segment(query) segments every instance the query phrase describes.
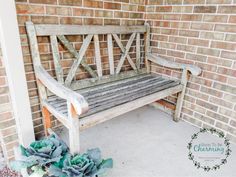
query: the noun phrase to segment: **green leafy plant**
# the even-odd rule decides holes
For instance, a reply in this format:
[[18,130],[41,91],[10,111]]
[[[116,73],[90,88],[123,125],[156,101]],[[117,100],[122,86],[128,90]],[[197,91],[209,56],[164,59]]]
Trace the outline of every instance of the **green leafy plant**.
[[26,148],[20,145],[21,155],[22,153],[22,159],[20,160],[15,161],[11,163],[11,168],[16,171],[20,171],[23,168],[27,168],[35,166],[39,166],[43,168],[44,168],[51,164],[55,162],[59,162],[68,151],[68,148],[65,143],[60,140],[56,135],[52,135],[42,140],[32,142],[28,148]]
[[87,151],[87,153],[82,154],[78,154],[74,156],[72,156],[68,154],[67,155],[63,162],[63,165],[56,163],[50,166],[49,171],[49,175],[64,177],[88,177],[99,176],[105,173],[108,169],[113,167],[113,163],[112,159],[110,159],[102,160],[101,156],[101,152],[100,150],[96,148],[97,149],[92,149]]
[[20,160],[14,161],[10,164],[12,169],[19,172],[23,169],[27,169],[32,174],[40,177],[45,175],[49,176],[70,177],[90,177],[99,176],[105,173],[108,168],[112,168],[113,164],[112,159],[103,160],[101,157],[101,152],[98,148],[89,150],[86,153],[82,154],[71,155],[68,148],[64,142],[59,139],[56,135],[52,135],[44,139],[31,143],[29,147],[27,148],[20,146],[22,157]]

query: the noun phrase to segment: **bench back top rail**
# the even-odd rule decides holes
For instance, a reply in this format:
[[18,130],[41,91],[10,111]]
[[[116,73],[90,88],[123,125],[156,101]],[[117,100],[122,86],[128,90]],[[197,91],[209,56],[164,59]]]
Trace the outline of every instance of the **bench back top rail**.
[[[148,24],[141,26],[96,26],[86,25],[82,26],[74,25],[35,25],[31,22],[26,22],[27,34],[28,34],[33,61],[34,67],[41,66],[39,48],[38,50],[37,36],[49,36],[55,69],[57,80],[61,83],[67,86],[71,86],[73,80],[80,65],[94,78],[98,79],[103,77],[103,71],[101,59],[100,47],[100,43],[98,35],[107,35],[107,49],[110,75],[118,75],[121,71],[126,59],[134,71],[138,73],[140,69],[141,59],[141,43],[140,34],[145,34],[144,42],[145,52],[148,51],[149,35],[150,28]],[[58,47],[58,41],[75,57],[75,59],[66,77],[64,75],[62,67],[60,63],[60,55]],[[96,71],[93,69],[86,63],[85,54],[92,40],[93,40],[94,44]],[[66,35],[86,35],[81,46],[79,52],[75,49],[72,43],[70,43],[66,37]],[[113,45],[113,38],[121,51],[121,56],[116,68],[115,68],[114,64]],[[135,41],[136,48],[136,63],[132,60],[129,54],[131,47]],[[126,45],[124,45],[118,35],[120,34],[129,34],[131,35]]]

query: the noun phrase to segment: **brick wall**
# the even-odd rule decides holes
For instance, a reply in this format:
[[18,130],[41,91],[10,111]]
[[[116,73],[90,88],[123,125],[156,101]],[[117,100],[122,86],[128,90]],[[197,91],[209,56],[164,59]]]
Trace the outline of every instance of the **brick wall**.
[[7,78],[5,70],[4,63],[1,50],[1,45],[0,47],[0,144],[1,142],[0,152],[3,151],[4,156],[6,160],[9,160],[13,158],[13,147],[17,145],[18,143],[18,139],[15,121],[12,110],[11,100],[9,91]]
[[[236,1],[230,0],[149,0],[146,9],[146,19],[151,23],[152,43],[152,51],[161,55],[167,59],[185,63],[191,63],[201,67],[203,71],[199,77],[191,77],[187,87],[187,92],[184,101],[184,107],[182,113],[182,117],[184,120],[200,127],[215,127],[226,132],[228,137],[236,143],[236,59]],[[180,75],[179,71],[173,71],[153,65],[152,72],[160,72],[164,75],[171,75],[178,78]],[[172,103],[176,102],[176,97],[169,97],[167,100]],[[164,102],[170,108],[174,108],[168,105]]]

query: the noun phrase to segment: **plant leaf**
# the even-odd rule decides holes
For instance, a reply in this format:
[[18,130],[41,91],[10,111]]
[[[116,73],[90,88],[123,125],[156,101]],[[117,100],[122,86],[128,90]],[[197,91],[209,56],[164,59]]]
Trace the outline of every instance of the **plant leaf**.
[[113,168],[113,161],[110,157],[109,159],[103,160],[101,163],[101,165],[100,163],[98,168],[100,169],[105,168]]
[[97,165],[101,163],[102,161],[101,156],[101,152],[99,148],[94,148],[96,149],[91,149],[87,150],[87,153],[89,156]]

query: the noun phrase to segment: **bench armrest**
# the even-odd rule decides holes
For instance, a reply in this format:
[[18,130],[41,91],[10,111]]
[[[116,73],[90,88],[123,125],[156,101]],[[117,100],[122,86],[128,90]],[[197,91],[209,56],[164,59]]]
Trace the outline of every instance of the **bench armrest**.
[[201,69],[199,67],[192,65],[188,64],[184,64],[171,61],[169,61],[157,55],[156,55],[149,53],[147,56],[148,60],[162,66],[175,69],[180,69],[184,70],[185,69],[189,71],[193,75],[197,76],[201,73]]
[[40,82],[49,90],[53,93],[61,98],[66,100],[73,105],[77,114],[80,115],[86,113],[88,110],[88,104],[84,97],[78,93],[71,90],[60,83],[58,82],[50,76],[46,70],[41,66],[36,66],[35,69],[36,75]]

